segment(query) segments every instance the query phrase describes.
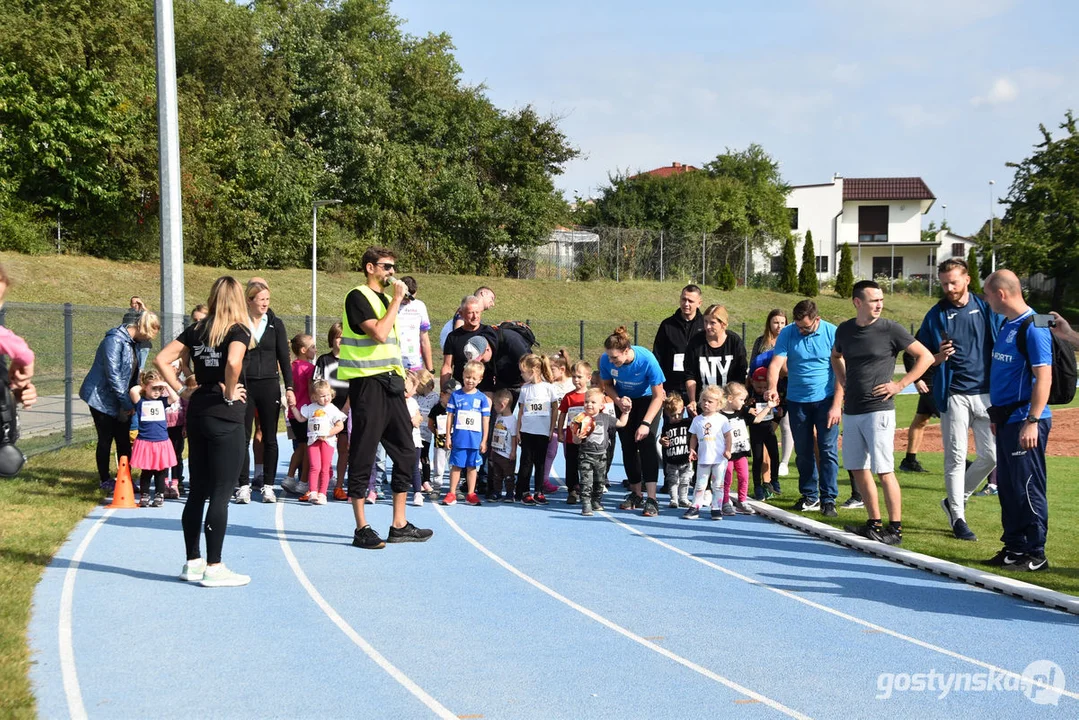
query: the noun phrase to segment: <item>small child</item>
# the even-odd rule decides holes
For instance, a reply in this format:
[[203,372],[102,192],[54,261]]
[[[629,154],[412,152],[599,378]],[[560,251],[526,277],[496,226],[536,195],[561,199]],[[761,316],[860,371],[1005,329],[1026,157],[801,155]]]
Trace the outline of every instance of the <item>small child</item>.
[[[311,403],[310,387],[314,377],[315,367],[313,361],[317,355],[314,339],[309,334],[298,334],[291,339],[291,349],[296,358],[291,365],[295,398],[297,407],[303,407]],[[290,411],[288,421],[292,436],[294,450],[290,462],[286,477],[282,481],[282,487],[287,491],[301,496],[309,492],[309,485],[305,479],[310,474],[307,459],[307,444],[308,430],[306,421],[297,420]]]
[[[422,366],[419,371],[408,371],[404,382],[405,390],[406,405],[413,428],[412,438],[415,449],[415,459],[413,465],[413,505],[422,507],[424,500],[422,489],[422,476],[420,464],[421,449],[423,445],[421,430],[423,426],[423,415],[416,396],[419,387],[426,380],[431,380],[430,375]],[[426,378],[421,378],[419,373],[425,373]]]
[[733,441],[731,429],[726,419],[719,411],[725,400],[723,390],[714,384],[705,387],[698,401],[699,414],[693,419],[690,428],[690,461],[698,462],[693,504],[683,515],[683,519],[697,519],[700,515],[700,508],[705,501],[705,493],[711,487],[711,520],[722,520],[721,491]]
[[449,451],[447,447],[447,423],[446,408],[452,395],[461,386],[451,377],[440,389],[438,402],[432,408],[428,415],[428,425],[433,435],[434,454],[432,460],[432,489],[429,495],[430,499],[437,500],[442,487],[444,477],[448,464]]
[[462,469],[466,471],[466,503],[476,506],[482,504],[475,490],[478,469],[483,461],[483,456],[486,452],[490,421],[491,404],[485,394],[477,390],[478,384],[482,381],[485,369],[483,363],[471,360],[463,367],[462,386],[451,395],[446,407],[447,430],[446,446],[450,453],[450,485],[441,502],[444,506],[457,504],[456,495]]
[[435,405],[439,403],[439,393],[435,391],[435,384],[433,375],[424,369],[417,371],[418,385],[416,399],[422,419],[422,423],[420,427],[421,443],[420,453],[421,475],[421,490],[429,495],[432,491],[431,479],[430,452],[433,436],[429,420],[430,414]]
[[336,446],[336,436],[344,430],[345,414],[333,404],[334,390],[327,380],[317,380],[311,383],[310,403],[292,408],[291,412],[294,419],[307,421],[308,487],[307,499],[311,504],[326,505],[329,488],[330,477],[333,471],[333,457]]
[[[760,367],[753,371],[748,402],[753,419],[749,426],[749,432],[752,457],[752,470],[754,486],[754,498],[760,502],[780,493],[780,486],[777,472],[779,467],[780,453],[776,433],[776,426],[784,411],[783,405],[764,399],[767,388],[767,368]],[[771,480],[767,483],[763,482],[764,452],[768,453]]]
[[[721,414],[726,417],[731,430],[732,438],[731,451],[725,474],[722,511],[723,515],[745,514],[755,514],[754,510],[746,503],[748,490],[748,460],[751,450],[747,421],[752,422],[753,417],[745,406],[748,395],[746,387],[740,383],[732,382],[726,386],[727,403]],[[730,490],[735,473],[738,479],[738,491],[737,500],[731,501]]]
[[[606,457],[606,465],[604,475],[604,486],[609,489],[610,484],[608,475],[613,462],[616,430],[615,430],[613,423],[608,430],[608,443]],[[618,418],[615,408],[614,403],[610,396],[604,394],[603,412],[608,415],[614,420]],[[603,390],[600,374],[598,370],[594,370],[592,374],[590,387],[594,387]],[[623,483],[628,490],[628,480]]]
[[559,404],[556,425],[556,432],[564,444],[565,476],[568,494],[566,503],[571,505],[580,502],[579,455],[579,445],[572,442],[565,436],[569,421],[583,411],[585,395],[592,372],[591,366],[583,360],[574,363],[571,367],[572,390],[564,394]]
[[[179,400],[178,396],[166,382],[157,370],[148,370],[140,374],[140,385],[130,389],[130,398],[135,407],[135,415],[138,419],[138,435],[134,442],[131,459],[131,466],[142,470],[140,477],[140,507],[162,507],[167,491],[166,482],[170,469],[176,465],[177,459],[169,437],[166,415],[166,406]],[[151,502],[150,487],[152,477],[156,493]],[[168,404],[164,401],[163,396],[167,396]]]
[[[544,484],[543,470],[548,442],[554,430],[557,414],[557,392],[551,382],[553,375],[547,357],[529,353],[520,359],[519,366],[524,383],[521,388],[518,404],[518,445],[521,451],[521,460],[517,478],[516,496],[524,505],[544,505],[548,502],[544,493]],[[529,479],[534,476],[535,493],[528,493]]]
[[517,419],[512,410],[513,396],[508,389],[500,389],[494,393],[492,404],[492,414],[494,420],[491,431],[491,451],[489,458],[488,493],[486,499],[491,502],[499,501],[503,486],[505,490],[504,503],[514,503],[515,470],[517,454]]
[[[183,455],[186,433],[186,412],[189,401],[185,395],[191,394],[186,392],[166,408],[166,420],[168,436],[173,448],[177,463],[170,470],[171,479],[166,479],[166,499],[178,499],[185,494],[183,468]],[[184,381],[186,388],[192,392],[197,388],[197,380],[193,374],[186,377]]]
[[693,420],[684,416],[684,402],[680,394],[672,393],[663,402],[664,422],[660,443],[663,449],[664,479],[670,490],[669,508],[689,508],[691,504],[688,495],[689,484],[693,476],[693,466],[689,459],[689,429]]
[[583,412],[573,416],[567,429],[568,441],[579,446],[580,492],[583,516],[592,516],[594,511],[602,510],[601,498],[604,493],[607,462],[607,450],[610,443],[610,428],[622,428],[628,423],[630,413],[625,413],[617,420],[603,411],[606,395],[598,388],[589,388],[585,393]]
[[[555,354],[548,356],[552,375],[551,383],[555,391],[555,407],[559,406],[564,396],[574,390],[575,385],[570,375],[571,360],[568,349],[562,347]],[[551,481],[551,469],[557,456],[561,437],[562,425],[556,423],[548,443],[543,472],[544,482],[544,492],[549,493],[557,492],[559,485]],[[567,477],[567,491],[572,491]]]

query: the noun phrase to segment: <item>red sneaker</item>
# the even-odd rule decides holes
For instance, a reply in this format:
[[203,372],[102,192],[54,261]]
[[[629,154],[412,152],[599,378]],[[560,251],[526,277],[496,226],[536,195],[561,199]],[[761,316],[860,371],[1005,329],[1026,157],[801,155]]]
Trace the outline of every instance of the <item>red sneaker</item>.
[[466,495],[466,501],[468,505],[475,506],[479,506],[482,504],[478,494],[473,492]]
[[537,505],[536,501],[534,497],[531,493],[527,493],[523,498],[521,502],[526,505]]
[[548,504],[548,501],[543,493],[538,493],[534,495],[534,500],[537,505],[544,505]]
[[457,501],[455,493],[447,493],[440,502],[440,504],[445,506],[456,505]]
[[311,498],[311,493],[309,492],[304,494],[299,498],[299,502],[309,502]]

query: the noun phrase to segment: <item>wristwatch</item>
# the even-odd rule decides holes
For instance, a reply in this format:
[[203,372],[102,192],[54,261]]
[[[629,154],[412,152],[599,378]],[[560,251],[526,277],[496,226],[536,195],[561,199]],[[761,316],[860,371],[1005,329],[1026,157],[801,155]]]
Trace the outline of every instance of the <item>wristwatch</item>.
[[1036,424],[1039,422],[1040,418],[1034,415],[1028,415],[1026,418],[1026,422],[1030,424]]

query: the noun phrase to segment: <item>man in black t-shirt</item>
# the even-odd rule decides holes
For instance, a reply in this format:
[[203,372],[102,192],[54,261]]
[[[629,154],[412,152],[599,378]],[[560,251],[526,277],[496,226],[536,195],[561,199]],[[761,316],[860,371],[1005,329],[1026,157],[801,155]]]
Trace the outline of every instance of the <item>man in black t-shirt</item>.
[[[493,363],[488,362],[497,350],[498,333],[493,327],[482,325],[482,315],[484,308],[483,300],[475,296],[470,296],[462,302],[461,317],[464,323],[449,334],[443,348],[444,358],[439,380],[444,384],[451,377],[459,383],[463,382],[463,369],[466,362],[471,359],[475,359],[485,363],[486,367],[483,379],[477,388],[489,395],[495,390],[495,376]],[[465,353],[469,340],[476,336],[486,339],[489,351],[478,358],[469,358]]]

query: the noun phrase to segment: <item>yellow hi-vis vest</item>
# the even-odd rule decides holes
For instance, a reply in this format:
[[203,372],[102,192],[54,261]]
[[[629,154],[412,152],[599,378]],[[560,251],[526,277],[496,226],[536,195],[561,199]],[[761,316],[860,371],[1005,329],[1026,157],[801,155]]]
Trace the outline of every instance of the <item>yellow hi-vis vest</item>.
[[[396,321],[385,343],[366,335],[353,333],[349,324],[347,313],[343,311],[342,320],[342,335],[339,359],[338,378],[344,380],[355,378],[368,377],[393,371],[404,379],[405,375],[399,342]],[[354,289],[361,292],[370,304],[375,313],[377,320],[383,318],[388,310],[376,293],[364,284]]]

